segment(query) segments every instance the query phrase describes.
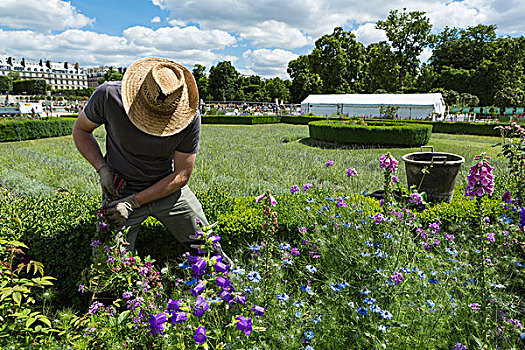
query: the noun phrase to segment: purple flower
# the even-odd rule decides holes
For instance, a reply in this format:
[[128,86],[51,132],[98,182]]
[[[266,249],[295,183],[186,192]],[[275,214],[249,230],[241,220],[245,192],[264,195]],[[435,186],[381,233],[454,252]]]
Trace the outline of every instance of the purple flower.
[[381,169],[385,169],[390,172],[395,173],[397,172],[397,168],[398,162],[394,157],[389,154],[385,155],[384,155],[379,158],[380,167]]
[[238,322],[237,323],[237,328],[242,331],[248,336],[249,336],[252,330],[252,320],[251,318],[247,318],[241,315],[237,317]]
[[511,203],[512,201],[511,193],[507,190],[506,190],[502,197],[502,201],[507,203]]
[[272,206],[276,206],[277,205],[277,201],[275,199],[272,195],[269,195],[270,202]]
[[374,223],[377,224],[381,223],[385,221],[385,218],[383,214],[381,213],[377,213],[376,215],[372,216],[372,219],[374,219]]
[[221,272],[223,273],[228,271],[230,267],[230,266],[221,262],[217,262],[215,265],[215,269],[217,272]]
[[130,299],[132,296],[132,292],[128,291],[125,291],[123,294],[123,298],[126,299]]
[[346,173],[347,177],[351,177],[356,176],[358,175],[357,170],[354,168],[350,168],[348,169],[347,169]]
[[97,313],[98,310],[102,310],[104,309],[104,305],[100,302],[96,301],[95,302],[94,301],[90,307],[89,306],[88,312],[89,314],[93,314]]
[[292,194],[300,192],[300,190],[298,186],[296,185],[291,186],[291,190],[290,188],[291,194]]
[[495,241],[495,233],[491,232],[489,233],[487,233],[487,235],[486,240],[490,243],[496,242]]
[[86,286],[82,284],[81,283],[78,287],[78,292],[83,293],[87,292],[86,291]]
[[206,263],[205,259],[202,258],[198,258],[194,264],[193,263],[192,268],[194,275],[199,275],[204,268],[206,267]]
[[107,225],[107,224],[103,222],[99,222],[98,225],[101,232],[105,232],[109,229],[109,225]]
[[192,295],[195,296],[199,295],[205,288],[205,286],[206,286],[204,282],[200,281],[200,283],[199,281],[195,287],[191,289]]
[[199,326],[196,330],[196,334],[194,337],[196,346],[197,345],[203,345],[206,341],[207,339],[206,334],[206,330],[203,326]]
[[238,304],[240,304],[245,305],[246,301],[246,296],[242,295],[236,295],[234,299],[234,301]]
[[304,227],[300,227],[299,229],[299,233],[303,234],[307,232],[307,228],[303,226]]
[[454,346],[453,350],[467,350],[467,347],[466,346],[461,344],[460,342],[456,342]]
[[179,311],[181,306],[182,306],[182,300],[176,300],[170,299],[167,304],[167,309],[170,311]]
[[220,276],[216,278],[216,285],[223,288],[227,288],[227,287],[231,286],[231,282],[227,279],[223,277]]
[[415,204],[413,205],[418,205],[422,203],[422,196],[418,193],[414,193],[410,195],[410,200],[409,198],[410,203]]
[[399,182],[399,178],[397,176],[393,175],[391,178],[393,183],[397,185]]
[[478,303],[473,303],[468,305],[471,309],[475,311],[480,310],[481,305]]
[[151,314],[148,320],[150,325],[149,326],[151,334],[162,334],[165,326],[165,323],[167,319],[167,317],[165,313],[160,313],[156,315]]
[[185,322],[188,318],[188,316],[186,312],[175,312],[177,313],[173,313],[169,320],[173,324],[181,323]]
[[255,202],[256,200],[256,204],[260,202],[265,196],[265,194],[261,194],[261,195],[256,197]]
[[525,226],[525,207],[521,207],[520,213],[519,213],[521,217],[519,224],[519,226],[522,230]]
[[338,201],[336,205],[337,207],[338,208],[343,207],[347,207],[347,203],[340,197],[338,197]]
[[296,248],[295,247],[291,249],[291,254],[294,256],[298,256],[300,255],[300,251]]
[[202,317],[206,311],[209,307],[209,305],[207,301],[201,296],[198,296],[196,300],[196,307],[194,308],[194,312],[195,316],[200,317]]
[[309,183],[305,183],[307,184],[303,185],[303,191],[305,191],[305,192],[309,190],[313,185],[314,184]]
[[223,291],[222,293],[221,291],[220,297],[223,301],[228,302],[229,302],[235,297],[232,294],[227,291]]
[[333,166],[334,162],[332,160],[328,160],[325,164],[326,167],[329,168],[327,167]]
[[396,272],[392,275],[391,276],[391,281],[395,283],[395,285],[399,285],[400,283],[404,281],[404,277],[401,272]]
[[101,243],[99,240],[93,240],[90,245],[91,247],[95,248],[95,249],[99,247]]
[[263,316],[265,312],[265,308],[257,305],[255,305],[250,309],[253,311],[254,315],[259,316]]
[[473,199],[476,197],[481,197],[485,195],[485,194],[492,195],[494,187],[494,177],[492,172],[493,168],[488,160],[489,158],[483,154],[475,157],[478,162],[470,168],[467,178],[468,183],[466,188],[465,195]]

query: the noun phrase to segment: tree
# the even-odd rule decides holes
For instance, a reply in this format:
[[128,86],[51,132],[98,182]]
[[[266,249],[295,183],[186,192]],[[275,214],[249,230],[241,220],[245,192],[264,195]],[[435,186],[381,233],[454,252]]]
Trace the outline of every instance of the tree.
[[318,94],[322,92],[323,83],[319,75],[313,72],[310,67],[310,55],[303,55],[289,62],[287,71],[291,78],[292,82],[289,88],[291,97],[293,103],[301,103],[309,94]]
[[13,82],[13,91],[19,93],[24,92],[28,94],[44,94],[46,90],[46,83],[45,79],[27,79],[25,80],[19,80]]
[[407,13],[405,8],[402,12],[395,10],[391,11],[385,21],[379,20],[376,24],[376,28],[384,30],[393,48],[399,68],[398,77],[398,87],[402,92],[404,85],[405,75],[408,73],[415,73],[419,63],[418,57],[422,52],[424,47],[427,47],[431,42],[430,32],[432,27],[428,18],[426,17],[424,12],[418,11],[412,11]]
[[192,73],[194,77],[198,87],[199,93],[200,98],[203,100],[209,100],[210,98],[208,91],[209,80],[205,73],[205,69],[207,68],[199,64],[195,64]]
[[495,62],[500,72],[500,88],[509,88],[514,90],[522,88],[524,82],[522,81],[524,72],[525,54],[525,37],[512,38],[508,37],[502,38],[498,38],[495,44]]
[[236,86],[239,74],[230,61],[221,61],[216,66],[212,66],[210,70],[209,79],[208,92],[212,99],[216,101],[230,101],[235,99],[236,93]]
[[107,70],[102,78],[98,79],[98,83],[101,84],[102,84],[106,81],[121,81],[123,77],[123,74],[111,68],[108,70]]
[[13,81],[18,80],[20,80],[20,72],[16,71],[12,72],[9,72],[8,75]]
[[0,74],[0,92],[10,92],[12,89],[13,81],[11,77],[5,76],[1,76]]
[[397,64],[395,56],[391,49],[391,47],[385,40],[377,43],[373,43],[368,46],[366,50],[366,64],[365,73],[363,79],[363,91],[370,92],[382,91],[390,93],[397,91],[398,86],[397,81],[399,73],[399,67]]
[[265,89],[268,95],[269,101],[275,101],[275,99],[282,100],[287,103],[290,101],[290,92],[286,85],[284,81],[278,77],[266,81],[265,85]]
[[462,106],[466,107],[467,106],[477,106],[479,103],[479,98],[476,96],[472,94],[468,93],[460,93],[458,101],[459,101],[459,105]]
[[525,93],[522,89],[506,87],[498,91],[497,91],[494,97],[494,104],[504,107],[516,107],[525,105]]
[[349,93],[359,91],[359,82],[362,74],[365,61],[365,48],[363,44],[357,41],[355,35],[348,31],[344,31],[342,27],[336,27],[332,34],[323,36],[316,41],[314,51],[310,54],[309,65],[313,73],[318,74],[323,82],[323,93]]

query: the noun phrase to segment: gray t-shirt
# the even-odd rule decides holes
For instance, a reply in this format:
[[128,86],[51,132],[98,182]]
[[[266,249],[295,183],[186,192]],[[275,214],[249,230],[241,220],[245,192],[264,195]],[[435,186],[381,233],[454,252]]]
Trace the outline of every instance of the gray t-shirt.
[[126,180],[126,190],[140,191],[154,184],[174,171],[174,155],[175,151],[186,153],[196,153],[199,147],[201,119],[198,111],[193,121],[185,129],[174,135],[165,137],[152,136],[141,131],[133,125],[128,118],[123,106],[121,96],[121,81],[107,82],[97,88],[91,97],[84,110],[88,119],[95,123],[105,125],[106,133],[106,161],[113,170]]

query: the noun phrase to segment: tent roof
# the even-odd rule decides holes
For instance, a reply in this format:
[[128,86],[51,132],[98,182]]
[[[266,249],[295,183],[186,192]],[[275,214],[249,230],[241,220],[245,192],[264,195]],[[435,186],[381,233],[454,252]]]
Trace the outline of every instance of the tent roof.
[[444,104],[441,93],[430,93],[428,94],[341,94],[319,95],[310,95],[300,103],[303,104],[333,104],[368,105],[410,105],[433,106],[436,104]]

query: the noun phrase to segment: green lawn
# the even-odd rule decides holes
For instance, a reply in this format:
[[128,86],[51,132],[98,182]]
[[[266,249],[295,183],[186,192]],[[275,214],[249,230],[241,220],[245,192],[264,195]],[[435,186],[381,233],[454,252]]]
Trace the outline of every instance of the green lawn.
[[[239,126],[235,125],[203,125],[200,151],[190,185],[195,190],[205,190],[216,185],[235,196],[256,195],[269,188],[275,195],[288,192],[291,185],[296,184],[300,186],[307,182],[318,184],[340,191],[360,192],[364,190],[372,191],[381,188],[382,177],[378,165],[378,156],[390,151],[399,161],[403,154],[420,151],[415,148],[372,149],[368,148],[344,147],[311,142],[308,138],[308,126],[276,124],[270,125]],[[94,194],[98,193],[98,179],[95,172],[76,150],[71,136],[0,144],[0,180],[3,185],[27,192],[50,192],[57,188],[86,192]],[[466,165],[471,166],[473,156],[484,151],[495,157],[494,163],[496,167],[505,166],[504,160],[496,157],[498,149],[490,147],[500,138],[482,136],[433,134],[429,145],[433,145],[436,152],[448,152],[461,155],[466,158]],[[347,179],[344,175],[348,167],[356,168],[359,174],[357,178]],[[103,143],[104,130],[96,131],[97,139]],[[404,180],[404,167],[400,161],[400,178]],[[335,165],[326,169],[325,162],[331,159]],[[463,167],[464,174],[468,167]]]

